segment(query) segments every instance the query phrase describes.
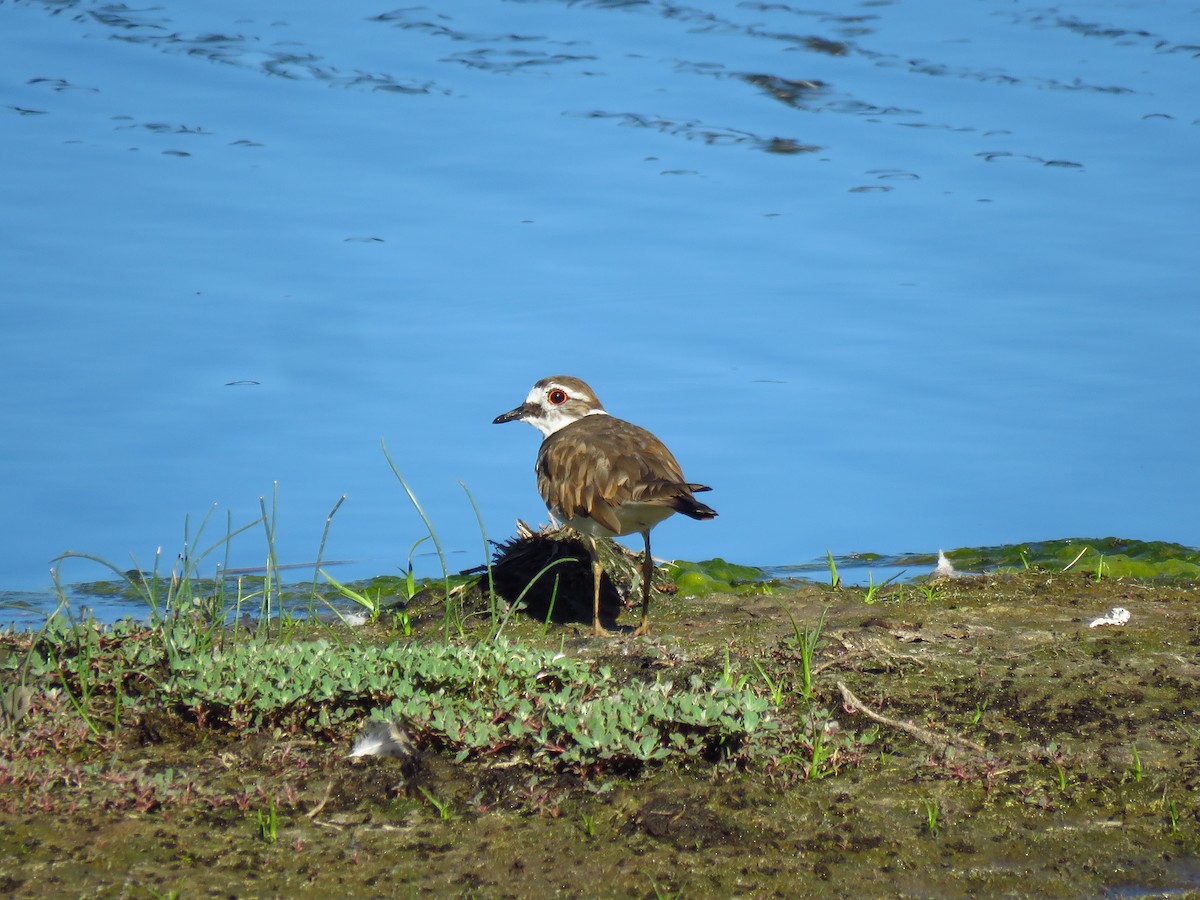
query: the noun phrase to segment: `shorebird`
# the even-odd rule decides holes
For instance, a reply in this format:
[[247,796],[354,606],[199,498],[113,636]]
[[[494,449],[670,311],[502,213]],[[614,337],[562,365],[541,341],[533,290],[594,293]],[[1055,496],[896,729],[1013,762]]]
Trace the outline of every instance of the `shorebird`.
[[535,466],[538,489],[550,512],[583,536],[593,571],[593,632],[598,635],[609,634],[600,624],[599,607],[602,566],[597,552],[596,538],[642,534],[645,546],[642,568],[642,618],[634,636],[649,633],[648,608],[654,567],[650,547],[650,530],[676,511],[695,519],[712,519],[718,513],[694,498],[694,493],[711,490],[706,486],[687,482],[676,459],[659,438],[643,428],[608,414],[590,386],[580,379],[568,376],[553,376],[537,381],[523,404],[495,418],[494,425],[519,420],[530,423],[544,435]]

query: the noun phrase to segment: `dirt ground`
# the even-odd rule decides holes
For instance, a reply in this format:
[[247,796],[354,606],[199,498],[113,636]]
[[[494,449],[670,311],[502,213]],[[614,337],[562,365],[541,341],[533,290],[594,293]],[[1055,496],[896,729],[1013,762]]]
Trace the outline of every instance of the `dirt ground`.
[[[228,735],[170,722],[143,721],[106,745],[111,760],[138,776],[105,795],[103,771],[63,765],[87,734],[45,734],[45,785],[20,786],[0,768],[0,891],[9,896],[188,897],[417,896],[539,897],[880,896],[1200,896],[1200,588],[1195,583],[1132,581],[1083,575],[1026,572],[946,580],[927,593],[911,585],[865,599],[865,591],[816,585],[752,596],[660,597],[652,607],[653,637],[592,638],[586,626],[514,622],[510,637],[602,662],[633,678],[733,675],[778,686],[781,711],[811,710],[808,739],[760,748],[733,765],[652,766],[631,773],[553,774],[502,757],[461,762],[430,750],[402,759],[346,759],[350,743],[271,734]],[[814,670],[814,701],[798,698],[796,628],[814,627],[827,608]],[[1088,627],[1113,606],[1129,610],[1128,624]],[[175,790],[155,793],[152,780],[169,769]],[[275,834],[264,835],[263,810],[276,809]],[[147,784],[144,804],[129,798]]]

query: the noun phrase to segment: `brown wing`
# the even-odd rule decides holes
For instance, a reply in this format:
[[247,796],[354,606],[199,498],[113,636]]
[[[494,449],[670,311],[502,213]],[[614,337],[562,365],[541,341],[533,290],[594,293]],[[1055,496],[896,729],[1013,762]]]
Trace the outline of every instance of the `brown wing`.
[[706,486],[687,483],[675,458],[661,441],[645,429],[609,415],[592,415],[579,420],[550,435],[542,443],[537,462],[538,489],[548,506],[564,519],[587,514],[610,531],[619,532],[621,528],[613,510],[627,502],[639,502],[666,506],[695,518],[712,518],[717,513],[691,496],[693,491],[709,490]]

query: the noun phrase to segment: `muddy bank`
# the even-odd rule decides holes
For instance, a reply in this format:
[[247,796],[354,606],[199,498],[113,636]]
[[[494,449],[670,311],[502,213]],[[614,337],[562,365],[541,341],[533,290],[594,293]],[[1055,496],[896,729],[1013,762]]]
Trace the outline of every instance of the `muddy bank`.
[[[752,692],[767,702],[773,727],[752,732],[738,746],[707,747],[694,757],[563,766],[511,743],[466,753],[415,727],[413,751],[396,758],[345,759],[362,718],[313,727],[229,727],[201,708],[172,705],[155,685],[120,676],[127,693],[120,709],[93,686],[90,727],[51,677],[34,684],[31,712],[5,724],[0,779],[0,889],[12,896],[325,896],[338,891],[379,898],[422,892],[477,896],[990,895],[1087,896],[1200,890],[1200,586],[1030,572],[957,579],[875,593],[815,585],[751,596],[659,597],[651,613],[657,630],[651,639],[593,639],[585,627],[510,620],[505,636],[516,645],[550,649],[612,670],[615,679]],[[442,641],[438,614],[411,617],[409,636],[384,621],[345,639],[379,642]],[[10,635],[3,655],[7,688],[26,649]],[[1114,605],[1130,611],[1128,625],[1088,627]],[[812,637],[821,628],[806,683],[803,637]]]

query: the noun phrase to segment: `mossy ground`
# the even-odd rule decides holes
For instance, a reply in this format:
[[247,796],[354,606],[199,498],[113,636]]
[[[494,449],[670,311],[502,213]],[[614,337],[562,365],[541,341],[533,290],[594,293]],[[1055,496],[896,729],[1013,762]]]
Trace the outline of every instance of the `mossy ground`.
[[[407,759],[347,759],[354,723],[320,734],[211,728],[180,711],[114,710],[111,724],[90,732],[62,693],[36,695],[31,713],[5,729],[0,774],[0,890],[11,896],[402,896],[421,893],[507,897],[562,895],[623,896],[1093,896],[1106,891],[1200,893],[1200,586],[1192,582],[1133,581],[1073,573],[1022,572],[948,580],[929,588],[891,586],[865,603],[865,590],[811,585],[766,593],[656,596],[652,639],[592,638],[586,625],[544,625],[518,616],[507,624],[506,639],[604,663],[625,678],[739,683],[771,698],[784,729],[725,760],[558,772],[503,753],[464,759],[428,745]],[[437,608],[413,613],[411,638],[374,624],[355,638],[380,642],[442,640]],[[827,607],[810,700],[803,699],[796,628],[813,627]],[[1133,616],[1125,627],[1087,627],[1114,605]],[[847,704],[839,684],[883,722]]]

